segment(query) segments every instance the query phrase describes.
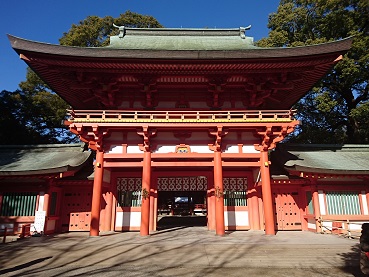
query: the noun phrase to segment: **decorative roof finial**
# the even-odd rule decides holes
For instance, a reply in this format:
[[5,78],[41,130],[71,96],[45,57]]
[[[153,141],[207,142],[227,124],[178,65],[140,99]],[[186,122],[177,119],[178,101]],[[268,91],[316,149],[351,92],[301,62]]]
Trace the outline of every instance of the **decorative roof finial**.
[[251,29],[251,25],[250,25],[246,27],[242,27],[238,28],[240,29],[240,37],[243,39],[247,38],[246,37],[246,33],[245,35],[246,30],[250,30]]
[[113,25],[114,27],[119,29],[119,31],[120,31],[118,36],[120,37],[118,38],[123,38],[125,34],[125,27],[123,26],[117,26],[117,25],[113,23]]

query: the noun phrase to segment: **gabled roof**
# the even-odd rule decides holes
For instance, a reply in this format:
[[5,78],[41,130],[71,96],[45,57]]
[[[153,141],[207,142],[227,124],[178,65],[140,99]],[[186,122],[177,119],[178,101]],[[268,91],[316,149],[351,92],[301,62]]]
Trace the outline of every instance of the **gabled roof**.
[[245,32],[250,27],[243,27],[232,29],[192,29],[182,28],[178,29],[168,28],[129,28],[122,26],[119,27],[120,33],[119,35],[110,37],[110,43],[109,48],[123,49],[126,50],[138,49],[145,50],[201,50],[242,50],[254,48],[258,48],[253,43],[253,38],[249,37],[246,37]]
[[[272,152],[272,164],[282,166],[285,171],[291,174],[303,176],[306,173],[333,175],[369,175],[369,145],[327,145],[305,144],[279,144],[274,152]],[[278,172],[283,174],[283,169]]]
[[57,144],[51,145],[4,145],[0,146],[0,176],[23,176],[57,174],[69,172],[75,172],[88,163],[92,162],[90,159],[92,152],[84,150],[83,144],[71,144],[67,145]]
[[[13,48],[30,67],[57,93],[75,109],[115,109],[128,106],[121,103],[130,103],[132,91],[136,94],[135,102],[145,102],[145,89],[152,89],[156,97],[176,91],[180,91],[184,94],[193,92],[206,98],[215,87],[223,91],[212,96],[217,105],[223,100],[244,103],[245,109],[272,110],[287,110],[302,97],[332,68],[351,47],[352,38],[317,45],[289,48],[261,48],[253,46],[249,38],[241,36],[239,29],[214,30],[200,29],[182,30],[134,29],[112,38],[112,45],[105,47],[77,47],[63,46],[31,41],[9,35],[9,39]],[[213,107],[221,109],[221,105]]]

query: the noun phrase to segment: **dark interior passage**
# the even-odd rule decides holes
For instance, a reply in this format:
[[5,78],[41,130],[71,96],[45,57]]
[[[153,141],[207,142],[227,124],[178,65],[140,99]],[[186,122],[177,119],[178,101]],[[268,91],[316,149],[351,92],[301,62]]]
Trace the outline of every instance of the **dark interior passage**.
[[158,194],[158,221],[157,226],[158,230],[175,227],[186,226],[207,226],[206,191],[160,191]]

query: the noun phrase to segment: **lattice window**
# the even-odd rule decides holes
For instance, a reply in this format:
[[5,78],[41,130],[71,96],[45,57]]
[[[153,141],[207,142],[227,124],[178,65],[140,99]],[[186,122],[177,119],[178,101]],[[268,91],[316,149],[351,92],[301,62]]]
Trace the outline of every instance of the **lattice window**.
[[247,189],[247,178],[241,178],[243,177],[238,178],[233,177],[229,178],[223,178],[223,189],[226,191],[246,191]]
[[227,206],[247,206],[247,193],[246,195],[247,187],[247,178],[241,178],[232,177],[230,178],[223,178],[224,200],[224,205]]
[[359,198],[359,193],[355,191],[327,191],[326,196],[328,212],[331,215],[360,215],[361,213]]
[[141,205],[142,195],[141,189],[142,191],[142,179],[140,178],[128,177],[124,177],[120,178],[117,178],[117,206],[120,207],[140,207]]
[[207,190],[207,178],[204,176],[188,176],[186,177],[159,177],[157,180],[158,187],[158,191],[203,191]]
[[1,207],[0,216],[34,216],[36,208],[37,194],[36,192],[12,192],[8,193],[4,193]]

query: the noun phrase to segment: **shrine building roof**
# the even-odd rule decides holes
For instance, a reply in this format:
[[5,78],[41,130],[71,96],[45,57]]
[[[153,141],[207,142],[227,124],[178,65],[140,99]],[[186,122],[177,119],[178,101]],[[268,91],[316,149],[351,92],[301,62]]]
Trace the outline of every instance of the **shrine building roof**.
[[110,45],[105,47],[77,47],[56,45],[32,41],[8,35],[12,47],[29,66],[57,93],[75,109],[123,109],[132,99],[131,95],[135,93],[137,103],[149,103],[140,109],[150,109],[155,107],[154,98],[160,102],[172,100],[173,91],[179,92],[184,100],[198,99],[199,95],[208,100],[213,98],[204,109],[224,109],[231,100],[244,104],[236,109],[265,110],[287,110],[310,90],[342,57],[351,48],[352,38],[316,45],[288,48],[261,48],[254,45],[252,39],[244,34],[249,27],[233,29],[144,29],[126,28],[121,26],[119,35],[110,37]]
[[54,144],[52,145],[4,145],[0,146],[0,177],[41,175],[60,174],[68,172],[75,172],[82,168],[85,165],[91,163],[91,154],[92,152],[84,150],[83,144]]
[[217,50],[225,51],[230,50],[242,50],[255,48],[252,37],[247,37],[245,33],[252,26],[246,27],[242,27],[234,29],[190,29],[150,28],[129,28],[122,26],[117,26],[120,32],[119,35],[110,37],[110,44],[107,48],[112,48],[130,50],[137,49],[146,50],[167,50],[171,51],[180,50],[189,50],[193,51],[198,50],[212,51]]
[[298,174],[303,177],[305,175],[369,175],[369,145],[334,145],[302,144],[292,144],[284,143],[277,146],[276,150],[272,152],[272,164],[274,163],[278,166],[283,166],[285,171],[294,174]]

